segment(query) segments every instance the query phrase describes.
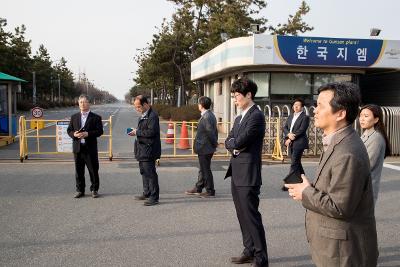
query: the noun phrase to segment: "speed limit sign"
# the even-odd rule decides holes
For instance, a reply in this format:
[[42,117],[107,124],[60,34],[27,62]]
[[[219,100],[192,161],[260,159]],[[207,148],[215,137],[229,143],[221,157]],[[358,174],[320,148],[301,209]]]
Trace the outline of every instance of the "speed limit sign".
[[43,109],[39,107],[34,107],[33,109],[32,107],[32,112],[31,112],[33,117],[36,118],[41,118],[43,115]]

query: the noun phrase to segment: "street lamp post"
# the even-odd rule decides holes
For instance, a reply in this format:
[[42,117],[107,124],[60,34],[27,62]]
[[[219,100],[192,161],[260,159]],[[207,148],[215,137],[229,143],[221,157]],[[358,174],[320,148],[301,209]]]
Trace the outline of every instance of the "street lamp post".
[[92,80],[86,79],[86,94],[89,98],[89,89],[88,91],[89,87],[89,83],[92,82],[93,84],[94,80]]
[[32,91],[33,95],[32,99],[33,101],[33,105],[36,105],[36,78],[35,71],[33,71],[33,89]]
[[60,103],[61,98],[60,95],[60,89],[61,85],[60,78],[60,74],[58,74],[58,102]]

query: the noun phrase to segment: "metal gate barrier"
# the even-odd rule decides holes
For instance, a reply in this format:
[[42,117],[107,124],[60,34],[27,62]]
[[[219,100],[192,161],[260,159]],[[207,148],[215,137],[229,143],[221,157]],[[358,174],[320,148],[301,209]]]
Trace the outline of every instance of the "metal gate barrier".
[[[161,131],[160,137],[162,144],[162,158],[173,158],[180,157],[184,158],[197,156],[194,151],[193,146],[198,122],[163,121],[159,123],[164,129],[167,124],[170,131],[170,134]],[[266,127],[263,145],[262,154],[264,156],[270,156],[274,159],[283,160],[282,149],[281,151],[280,121],[273,118],[266,120]],[[218,136],[218,145],[217,150],[214,155],[214,157],[226,157],[231,155],[225,147],[224,142],[228,135],[233,123],[231,122],[217,122]]]
[[[66,128],[69,124],[69,120],[40,120],[36,119],[28,120],[22,115],[19,119],[19,127],[20,161],[22,162],[30,156],[28,155],[45,155],[68,154],[72,154],[72,138],[64,138],[66,133]],[[104,134],[99,138],[107,138],[108,140],[107,149],[97,153],[105,155],[111,160],[113,159],[112,146],[112,116],[110,116],[108,120],[102,120],[103,124],[109,124],[109,129],[108,134]],[[41,139],[54,140],[50,148],[44,149],[41,146]],[[27,124],[30,123],[31,129],[27,129]],[[52,133],[52,125],[56,129]],[[65,139],[67,143],[64,143]]]

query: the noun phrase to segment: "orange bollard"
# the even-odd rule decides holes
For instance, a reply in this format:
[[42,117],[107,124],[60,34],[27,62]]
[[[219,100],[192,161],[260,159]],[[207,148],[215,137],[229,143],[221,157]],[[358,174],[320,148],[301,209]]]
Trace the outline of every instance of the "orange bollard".
[[168,144],[173,144],[174,142],[174,126],[170,118],[170,121],[168,125],[168,128],[166,136],[167,139],[164,141]]
[[178,148],[183,149],[189,149],[190,147],[188,137],[188,132],[186,124],[186,121],[183,121],[182,126],[180,140],[178,147]]

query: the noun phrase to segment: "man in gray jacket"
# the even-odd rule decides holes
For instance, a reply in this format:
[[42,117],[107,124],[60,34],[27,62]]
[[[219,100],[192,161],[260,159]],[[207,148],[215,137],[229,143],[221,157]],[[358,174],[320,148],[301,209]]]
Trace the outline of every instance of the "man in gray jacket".
[[311,184],[303,174],[303,183],[285,185],[289,190],[289,194],[293,199],[301,201],[306,210],[306,236],[310,244],[312,258],[316,266],[356,266],[371,267],[377,265],[378,252],[376,227],[369,161],[367,151],[360,138],[351,125],[357,117],[360,100],[359,90],[355,84],[347,83],[330,83],[319,88],[319,94],[315,111],[315,126],[324,131],[323,140],[324,151],[317,170],[315,181]]
[[[198,180],[194,188],[186,191],[185,194],[190,195],[198,195],[201,197],[214,197],[215,193],[213,177],[211,169],[211,160],[218,144],[218,135],[216,118],[210,110],[212,102],[210,98],[205,96],[201,96],[198,101],[198,108],[201,113],[201,117],[198,123],[197,132],[194,142],[194,152],[198,154],[200,168],[199,169]],[[207,192],[202,192],[203,188],[205,188]]]

